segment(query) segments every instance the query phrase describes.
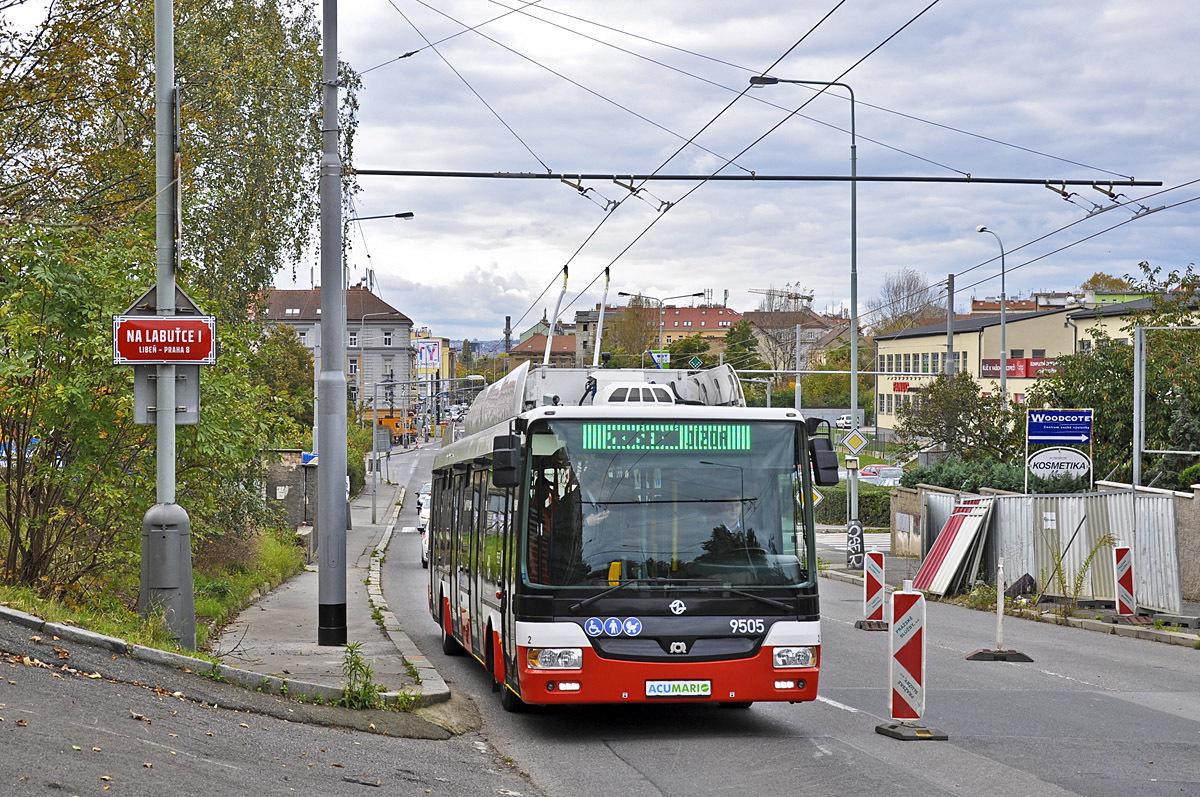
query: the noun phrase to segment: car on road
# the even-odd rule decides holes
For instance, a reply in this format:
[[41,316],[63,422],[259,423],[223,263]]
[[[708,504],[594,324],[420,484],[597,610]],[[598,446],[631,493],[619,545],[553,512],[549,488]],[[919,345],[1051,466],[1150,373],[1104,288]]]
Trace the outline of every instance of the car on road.
[[850,429],[852,425],[852,416],[849,414],[843,414],[836,419],[834,423],[835,428],[842,429]]
[[424,505],[428,500],[431,494],[432,486],[431,482],[426,482],[421,487],[417,495],[416,502],[416,507],[419,514]]
[[428,568],[429,564],[429,538],[428,540],[429,531],[427,527],[421,530],[421,563],[423,568]]
[[860,468],[859,474],[860,478],[870,476],[879,476],[879,469],[887,466],[880,464],[869,464]]
[[886,487],[899,486],[901,477],[905,474],[903,468],[891,466],[879,466],[874,475],[860,475],[860,481]]

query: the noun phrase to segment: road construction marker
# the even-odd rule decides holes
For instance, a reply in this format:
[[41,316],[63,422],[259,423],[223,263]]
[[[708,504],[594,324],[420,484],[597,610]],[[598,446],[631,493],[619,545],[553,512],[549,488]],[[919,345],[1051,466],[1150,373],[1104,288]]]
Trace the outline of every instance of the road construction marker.
[[867,630],[889,630],[884,615],[885,598],[884,553],[872,551],[866,553],[864,559],[864,619],[855,623],[856,628]]
[[1113,549],[1116,590],[1116,610],[1118,616],[1131,616],[1136,614],[1136,603],[1134,597],[1132,549],[1128,546],[1122,545],[1116,545]]
[[923,593],[913,590],[911,581],[905,580],[902,591],[893,592],[889,669],[889,712],[892,722],[877,726],[876,732],[899,740],[947,740],[948,736],[945,732],[927,727],[918,723],[924,711],[926,663],[924,634],[926,611]]

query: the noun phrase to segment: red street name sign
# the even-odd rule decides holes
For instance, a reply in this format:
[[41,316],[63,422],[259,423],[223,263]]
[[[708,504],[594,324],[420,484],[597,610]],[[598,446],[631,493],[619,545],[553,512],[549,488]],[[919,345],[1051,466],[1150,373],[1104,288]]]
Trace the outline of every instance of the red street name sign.
[[208,316],[113,316],[114,365],[165,364],[193,364],[214,365],[216,357],[215,318]]

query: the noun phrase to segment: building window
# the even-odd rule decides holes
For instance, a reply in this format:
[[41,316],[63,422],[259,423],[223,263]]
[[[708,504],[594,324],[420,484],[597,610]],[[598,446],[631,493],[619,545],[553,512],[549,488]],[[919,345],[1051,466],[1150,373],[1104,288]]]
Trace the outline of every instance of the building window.
[[348,359],[348,375],[355,376],[359,373],[359,361],[357,357],[352,357]]
[[885,355],[880,354],[878,357],[877,370],[882,371],[884,370],[885,359]]
[[926,374],[930,372],[930,353],[924,352],[921,356],[921,372]]
[[298,331],[298,338],[301,345],[307,346],[307,331]]
[[911,373],[911,354],[905,353],[903,356],[903,373]]
[[1034,358],[1046,358],[1046,349],[1033,349],[1031,352],[1031,356]]
[[388,347],[392,347],[392,331],[383,331],[383,346]]
[[1010,359],[1024,359],[1024,349],[1011,349],[1009,354]]
[[285,308],[285,316],[300,316],[300,308]]
[[939,365],[940,357],[940,353],[935,351],[932,355],[932,373],[939,373],[940,371]]
[[1092,349],[1092,339],[1084,339],[1079,341],[1079,353],[1090,353]]
[[893,355],[889,354],[886,357],[886,372],[891,373],[893,369]]
[[347,345],[352,348],[358,346],[358,332],[348,332],[348,341]]
[[889,393],[890,394],[886,394],[887,404],[887,408],[886,413],[890,415],[894,414],[894,395]]
[[878,414],[884,414],[886,405],[885,394],[880,393],[878,397]]

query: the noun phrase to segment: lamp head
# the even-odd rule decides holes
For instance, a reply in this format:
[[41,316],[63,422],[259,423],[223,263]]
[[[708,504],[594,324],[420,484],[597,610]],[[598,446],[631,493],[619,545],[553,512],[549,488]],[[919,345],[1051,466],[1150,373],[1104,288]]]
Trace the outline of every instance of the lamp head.
[[766,85],[774,85],[780,82],[778,78],[762,75],[764,76],[754,76],[750,77],[749,82],[751,87]]
[[980,233],[989,232],[989,231],[987,227],[983,225],[979,225],[977,228],[977,232]]

